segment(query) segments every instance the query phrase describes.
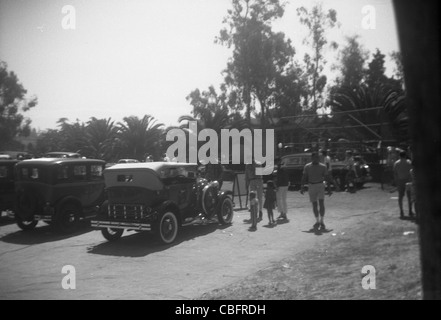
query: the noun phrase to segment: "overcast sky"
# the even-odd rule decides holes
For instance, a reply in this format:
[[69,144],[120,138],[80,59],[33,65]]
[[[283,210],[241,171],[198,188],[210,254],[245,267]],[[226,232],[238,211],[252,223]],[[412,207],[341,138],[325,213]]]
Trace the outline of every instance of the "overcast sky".
[[[179,116],[190,113],[191,108],[185,97],[196,88],[204,90],[213,84],[217,89],[222,80],[221,73],[231,52],[226,48],[213,42],[222,27],[222,20],[231,6],[229,0],[17,0],[0,0],[0,59],[8,64],[8,69],[15,72],[28,92],[28,96],[37,95],[39,104],[31,111],[25,114],[32,119],[32,126],[41,130],[56,127],[56,121],[64,116],[72,122],[78,119],[86,123],[90,117],[103,118],[110,117],[117,122],[126,116],[134,115],[140,117],[149,114],[165,125],[176,125]],[[343,45],[344,36],[359,34],[362,45],[372,53],[378,48],[385,54],[399,50],[392,4],[390,0],[323,0],[324,9],[334,8],[342,27],[331,36]],[[315,2],[306,0],[297,1],[291,0],[287,5],[284,17],[273,27],[284,32],[291,40],[298,53],[296,59],[301,60],[304,51],[302,41],[307,33],[306,29],[299,25],[295,9],[301,6],[311,7]],[[361,24],[367,13],[362,11],[368,5],[375,9],[375,29],[364,29]],[[75,10],[75,29],[64,29],[62,22],[72,25],[73,20],[67,21],[69,12],[61,12],[66,5],[71,5]],[[328,52],[327,59],[331,62],[336,53]],[[393,71],[389,66],[388,73]]]

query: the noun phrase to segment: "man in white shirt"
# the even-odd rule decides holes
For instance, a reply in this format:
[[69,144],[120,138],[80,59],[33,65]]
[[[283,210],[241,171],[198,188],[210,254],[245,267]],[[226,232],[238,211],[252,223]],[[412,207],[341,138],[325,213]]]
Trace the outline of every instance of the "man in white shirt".
[[[319,162],[319,156],[317,152],[313,152],[311,156],[312,162],[306,164],[303,171],[301,186],[301,193],[303,194],[305,190],[305,184],[308,184],[308,190],[313,209],[313,212],[316,219],[316,222],[313,227],[314,230],[327,230],[324,223],[325,207],[324,203],[325,187],[325,180],[329,182],[329,174],[327,169],[324,164]],[[328,195],[332,194],[328,184]]]

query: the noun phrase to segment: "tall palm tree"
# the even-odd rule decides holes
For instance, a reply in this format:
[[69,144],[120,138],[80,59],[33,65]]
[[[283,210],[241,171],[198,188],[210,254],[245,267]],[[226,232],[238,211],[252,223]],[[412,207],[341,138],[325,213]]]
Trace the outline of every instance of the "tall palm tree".
[[135,116],[132,116],[123,118],[123,122],[118,123],[119,127],[119,145],[123,157],[132,158],[140,160],[144,160],[146,153],[155,154],[157,150],[162,132],[161,128],[165,125],[156,122],[158,121],[152,116],[146,115],[141,119]]

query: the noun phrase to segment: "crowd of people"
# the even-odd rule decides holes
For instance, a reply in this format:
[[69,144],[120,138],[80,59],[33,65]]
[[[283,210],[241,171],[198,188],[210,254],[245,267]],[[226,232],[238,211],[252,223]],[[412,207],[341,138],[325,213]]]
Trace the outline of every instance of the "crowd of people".
[[[300,193],[304,194],[307,190],[312,206],[312,211],[315,218],[313,230],[327,230],[324,222],[325,210],[325,194],[332,195],[331,184],[338,191],[346,191],[352,193],[356,191],[355,182],[359,175],[355,165],[358,160],[351,150],[345,151],[344,167],[340,170],[339,183],[335,179],[333,174],[332,161],[326,149],[319,152],[312,152],[310,161],[303,168]],[[265,189],[263,176],[256,174],[256,167],[262,165],[255,161],[245,166],[245,178],[248,195],[251,227],[251,231],[257,230],[257,224],[263,220],[263,211],[266,210],[268,218],[268,225],[273,226],[282,221],[288,222],[288,211],[287,200],[288,188],[290,184],[288,175],[283,166],[280,158],[276,159],[274,174],[266,183]],[[399,159],[393,162],[394,181],[397,188],[400,217],[404,218],[403,200],[405,195],[407,196],[409,217],[415,217],[415,189],[413,168],[406,152],[401,150]],[[204,177],[212,181],[216,180],[222,186],[225,167],[219,162],[214,164],[210,163],[205,166]],[[275,220],[274,212],[277,208],[279,215]],[[165,154],[164,161],[170,161]]]

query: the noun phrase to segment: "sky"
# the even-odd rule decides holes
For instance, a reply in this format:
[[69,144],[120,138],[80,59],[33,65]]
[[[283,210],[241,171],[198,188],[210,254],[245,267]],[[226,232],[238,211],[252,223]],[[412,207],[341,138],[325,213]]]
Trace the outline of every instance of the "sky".
[[[204,91],[211,85],[218,89],[223,80],[222,71],[232,53],[229,49],[213,42],[223,26],[222,21],[231,5],[231,0],[0,0],[0,60],[8,63],[8,70],[16,73],[21,83],[28,92],[27,97],[37,96],[39,105],[24,114],[32,120],[32,126],[38,130],[55,129],[59,118],[67,118],[71,121],[87,122],[91,117],[102,118],[111,118],[117,123],[127,116],[137,116],[141,118],[147,114],[166,126],[177,125],[179,116],[189,114],[192,109],[185,97],[196,88]],[[345,37],[358,34],[360,43],[372,54],[377,47],[385,54],[399,50],[392,3],[388,0],[322,0],[324,9],[336,9],[340,28],[328,35],[343,47]],[[301,60],[306,48],[302,43],[308,30],[299,24],[295,9],[302,6],[309,8],[317,2],[308,0],[287,1],[284,17],[274,24],[274,30],[284,32],[296,49],[295,59]],[[330,67],[337,53],[330,51],[325,53]],[[366,26],[368,16],[376,18],[370,20],[370,30]],[[393,71],[392,65],[387,63],[387,74]]]

